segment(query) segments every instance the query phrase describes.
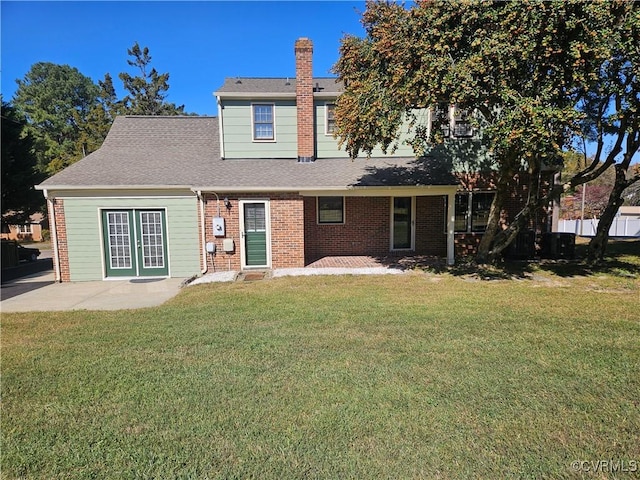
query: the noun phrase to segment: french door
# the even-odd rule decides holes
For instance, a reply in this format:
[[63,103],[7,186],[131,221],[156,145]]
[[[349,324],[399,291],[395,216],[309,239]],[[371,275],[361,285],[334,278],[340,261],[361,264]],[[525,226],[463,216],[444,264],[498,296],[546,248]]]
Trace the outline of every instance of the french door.
[[122,210],[102,210],[103,233],[106,273],[106,277],[161,276],[168,276],[168,264],[166,238],[166,223],[164,210],[136,209],[126,209]]

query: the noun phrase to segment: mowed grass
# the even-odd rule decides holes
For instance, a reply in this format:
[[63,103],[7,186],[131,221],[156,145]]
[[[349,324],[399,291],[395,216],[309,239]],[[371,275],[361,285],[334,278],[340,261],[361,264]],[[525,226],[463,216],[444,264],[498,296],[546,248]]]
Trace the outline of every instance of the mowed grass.
[[[632,256],[622,275],[608,273],[574,277],[539,271],[533,279],[479,281],[476,277],[417,272],[399,276],[300,277],[188,287],[163,307],[133,311],[2,314],[2,478],[337,478],[579,478],[585,473],[572,470],[573,461],[640,461],[640,281]],[[594,478],[634,478],[637,472],[618,473],[616,477],[600,472]]]

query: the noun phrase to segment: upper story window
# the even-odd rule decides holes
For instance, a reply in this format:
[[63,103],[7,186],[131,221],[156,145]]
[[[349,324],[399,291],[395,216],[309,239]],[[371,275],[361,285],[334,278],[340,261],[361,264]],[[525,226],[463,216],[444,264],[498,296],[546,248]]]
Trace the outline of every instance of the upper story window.
[[437,128],[441,129],[443,137],[447,139],[450,135],[450,126],[449,105],[445,103],[439,103],[431,108],[431,125],[432,131]]
[[487,229],[490,208],[495,194],[494,192],[465,192],[461,193],[457,193],[455,197],[455,232],[483,232]]
[[457,107],[453,107],[453,136],[457,138],[469,137],[473,137],[473,127],[470,120],[471,118],[471,111],[466,109],[462,109]]
[[340,224],[344,223],[344,197],[340,196],[325,197],[317,197],[318,224]]
[[453,105],[449,105],[445,103],[440,103],[431,108],[431,128],[441,128],[443,138],[468,138],[473,136],[474,130],[471,121],[471,110],[463,109]]
[[275,139],[274,107],[274,104],[252,104],[253,141],[271,141]]
[[325,135],[332,135],[335,131],[336,124],[335,121],[335,103],[326,103],[325,106]]

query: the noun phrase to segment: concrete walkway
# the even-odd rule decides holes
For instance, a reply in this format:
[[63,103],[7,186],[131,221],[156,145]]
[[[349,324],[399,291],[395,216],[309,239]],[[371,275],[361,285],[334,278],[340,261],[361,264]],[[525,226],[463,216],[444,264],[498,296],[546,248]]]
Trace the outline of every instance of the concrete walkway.
[[[131,309],[158,306],[177,295],[186,279],[176,278],[113,280],[82,282],[56,283],[53,272],[49,270],[2,283],[0,293],[0,313],[15,312],[82,310],[110,310]],[[304,268],[277,269],[266,272],[263,278],[273,278],[287,276],[326,275],[371,275],[400,274],[406,271],[406,266],[394,258],[392,262],[368,257],[330,257]],[[192,281],[188,286],[215,282],[230,282],[248,279],[248,275],[233,271],[222,271],[207,274]]]
[[54,274],[49,271],[2,284],[1,292],[0,312],[54,311],[75,310],[108,310],[131,309],[157,306],[174,297],[179,291],[184,279],[176,278],[161,279],[119,280],[64,283],[55,283]]

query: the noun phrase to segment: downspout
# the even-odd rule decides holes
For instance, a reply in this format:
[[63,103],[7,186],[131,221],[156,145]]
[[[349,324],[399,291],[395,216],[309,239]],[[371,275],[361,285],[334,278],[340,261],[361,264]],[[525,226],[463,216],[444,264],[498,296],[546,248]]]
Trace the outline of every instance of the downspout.
[[200,217],[202,232],[201,236],[202,252],[202,257],[204,265],[201,269],[201,275],[205,275],[208,270],[207,258],[206,245],[206,234],[205,211],[205,206],[204,197],[202,196],[202,192],[199,190],[195,192],[200,203]]
[[46,188],[43,192],[46,200],[49,206],[50,218],[50,231],[52,243],[53,257],[54,268],[55,282],[61,282],[60,267],[59,256],[58,251],[57,230],[55,218],[55,206],[54,204],[55,198],[49,198]]
[[224,108],[220,96],[216,96],[217,105],[218,109],[219,127],[219,140],[220,156],[223,160],[225,157],[224,131],[223,122],[224,124],[223,117],[223,112]]
[[455,192],[448,194],[447,207],[447,264],[452,267],[455,263]]

